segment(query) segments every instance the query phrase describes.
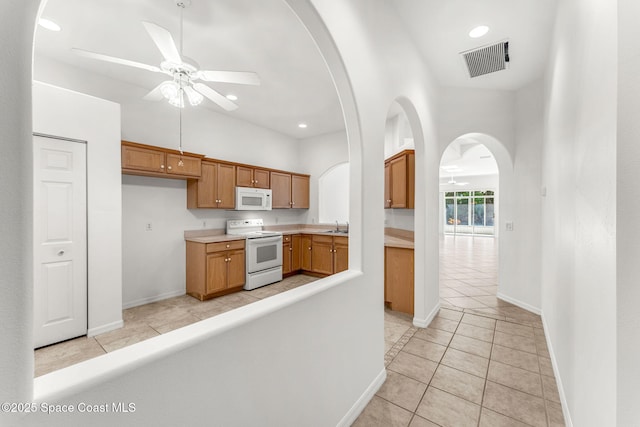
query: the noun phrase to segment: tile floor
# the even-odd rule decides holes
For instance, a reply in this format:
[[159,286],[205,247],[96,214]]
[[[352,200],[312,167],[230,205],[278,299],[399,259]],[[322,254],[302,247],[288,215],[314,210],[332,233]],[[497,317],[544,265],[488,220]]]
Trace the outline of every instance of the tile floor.
[[318,279],[302,274],[287,278],[280,282],[250,291],[243,291],[202,302],[187,295],[172,298],[124,310],[123,314],[124,324],[123,328],[89,338],[81,337],[35,350],[35,377],[93,358],[118,349],[225,312],[233,309],[311,282]]
[[[396,343],[390,345],[386,354],[387,379],[353,426],[408,426],[412,427],[437,426],[564,426],[561,406],[540,317],[496,298],[497,284],[497,241],[488,237],[446,236],[441,242],[440,287],[442,309],[427,329],[408,327]],[[399,323],[406,319],[392,312],[385,312],[385,319]],[[389,346],[387,329],[384,342]]]

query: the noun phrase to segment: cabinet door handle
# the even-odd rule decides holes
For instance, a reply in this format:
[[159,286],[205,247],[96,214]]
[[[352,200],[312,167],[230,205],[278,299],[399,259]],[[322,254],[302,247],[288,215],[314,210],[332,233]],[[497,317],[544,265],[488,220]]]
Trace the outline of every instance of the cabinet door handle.
[[226,248],[230,248],[230,245],[228,244],[227,243]]
[[160,164],[160,168],[163,169],[166,167],[162,164],[161,166]]
[[172,167],[170,166],[169,165],[167,169],[169,170],[172,170]]

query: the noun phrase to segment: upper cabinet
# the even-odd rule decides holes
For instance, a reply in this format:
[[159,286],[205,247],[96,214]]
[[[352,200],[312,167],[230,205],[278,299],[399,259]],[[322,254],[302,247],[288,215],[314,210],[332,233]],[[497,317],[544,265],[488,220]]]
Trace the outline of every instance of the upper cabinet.
[[270,174],[269,170],[241,165],[236,165],[236,185],[242,187],[251,187],[269,189],[270,187]]
[[385,179],[385,187],[384,191],[385,199],[384,208],[406,208],[413,209],[415,196],[415,150],[405,150],[393,156],[385,161],[384,177]]
[[126,174],[185,179],[197,177],[201,177],[201,161],[203,156],[195,154],[189,153],[180,154],[178,151],[135,143],[126,141],[122,141],[121,151],[122,159],[122,172]]
[[196,180],[189,180],[187,183],[187,208],[191,209],[196,208],[210,208],[235,209],[235,189],[236,167],[232,164],[217,162],[206,159],[202,163],[202,177]]
[[310,177],[307,175],[293,174],[289,173],[272,171],[271,176],[272,202],[272,208],[276,209],[281,208],[309,208]]
[[182,154],[178,151],[126,141],[122,141],[122,173],[159,177],[188,179],[187,190],[187,205],[188,209],[201,208],[235,209],[235,187],[248,187],[272,189],[272,208],[309,208],[310,188],[310,176],[301,174],[274,170],[207,158],[202,155],[187,153]]

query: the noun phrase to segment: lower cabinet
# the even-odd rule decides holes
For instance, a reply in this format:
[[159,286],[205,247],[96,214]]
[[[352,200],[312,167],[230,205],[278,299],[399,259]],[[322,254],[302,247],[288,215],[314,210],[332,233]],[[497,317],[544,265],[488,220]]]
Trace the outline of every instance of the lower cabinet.
[[348,237],[344,236],[310,235],[305,234],[299,235],[283,235],[283,275],[292,274],[301,271],[322,277],[340,272],[348,269]]
[[202,300],[242,290],[245,280],[245,240],[235,240],[234,241],[218,242],[209,244],[187,241],[186,245],[186,288],[187,294]]
[[385,305],[394,310],[414,315],[414,250],[412,249],[389,247],[385,247],[385,270],[384,291]]
[[286,275],[298,272],[301,268],[301,235],[283,235],[283,275]]

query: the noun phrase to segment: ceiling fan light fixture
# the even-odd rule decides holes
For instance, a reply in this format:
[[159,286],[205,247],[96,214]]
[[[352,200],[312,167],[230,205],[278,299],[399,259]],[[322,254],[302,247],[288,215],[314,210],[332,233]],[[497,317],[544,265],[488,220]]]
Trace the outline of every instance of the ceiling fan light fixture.
[[202,103],[203,99],[204,99],[203,95],[198,92],[195,90],[190,86],[185,86],[184,90],[187,95],[189,102],[191,106],[196,106]]
[[235,101],[239,98],[234,94],[228,94],[227,93],[226,98],[232,101]]

